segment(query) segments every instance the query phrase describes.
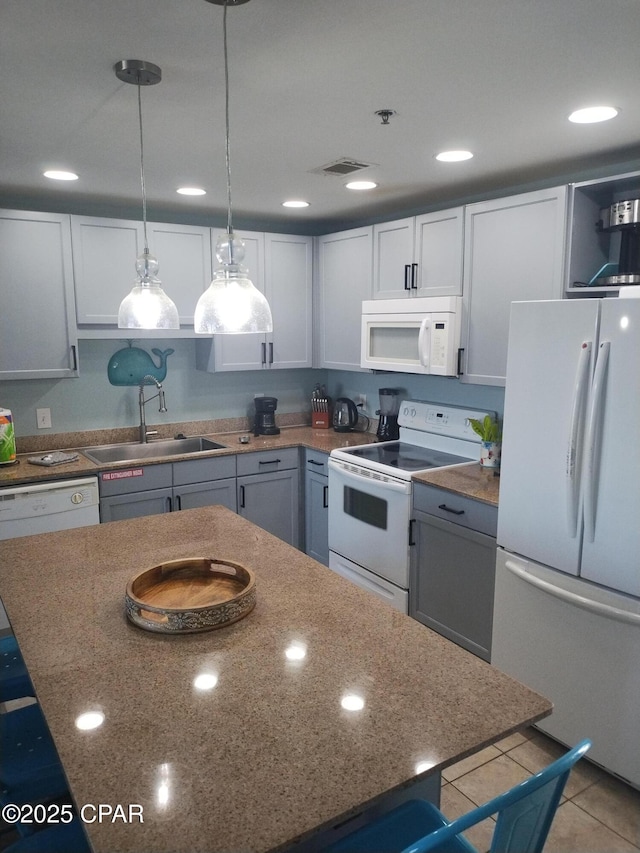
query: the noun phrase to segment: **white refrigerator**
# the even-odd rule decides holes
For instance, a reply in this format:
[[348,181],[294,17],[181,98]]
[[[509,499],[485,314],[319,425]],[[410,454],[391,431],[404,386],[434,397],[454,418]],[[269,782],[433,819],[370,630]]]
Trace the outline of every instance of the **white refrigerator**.
[[538,727],[568,746],[587,736],[594,741],[589,757],[636,787],[640,787],[640,299],[586,299],[512,303],[510,326],[498,519],[495,601],[491,663],[553,700],[555,710]]

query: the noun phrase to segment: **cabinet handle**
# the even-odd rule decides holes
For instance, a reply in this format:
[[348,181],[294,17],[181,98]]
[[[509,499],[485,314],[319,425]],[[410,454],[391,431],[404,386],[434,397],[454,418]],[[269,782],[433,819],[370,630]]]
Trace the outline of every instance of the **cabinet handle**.
[[455,515],[460,516],[465,514],[465,510],[457,510],[450,507],[443,503],[444,504],[440,504],[438,508],[444,511]]
[[261,361],[262,365],[266,365],[266,344],[264,341],[261,345],[262,357]]
[[245,508],[245,489],[244,485],[240,485],[240,506],[241,508]]
[[328,485],[323,486],[323,508],[328,508]]
[[166,511],[170,513],[171,512],[173,511],[172,504],[172,499],[170,496],[166,498],[166,507],[167,507]]
[[274,355],[273,342],[269,342],[269,364],[273,364],[274,359]]
[[71,345],[72,365],[72,369],[77,372],[78,369],[77,348],[75,345]]
[[405,268],[404,277],[404,289],[408,291],[411,289],[411,265],[406,263]]
[[180,495],[177,495],[175,499],[175,509],[178,511],[182,510],[181,497]]
[[411,289],[416,289],[417,291],[418,286],[417,282],[418,276],[418,264],[414,262],[411,266],[412,271],[411,274]]
[[308,462],[310,464],[323,467],[324,463],[323,462],[312,459],[309,459]]
[[258,464],[260,465],[269,464],[276,464],[281,462],[282,461],[278,458],[279,459],[267,460],[260,460]]
[[415,546],[415,542],[413,534],[414,530],[415,519],[410,519],[409,524],[409,546]]
[[464,352],[464,348],[458,348],[457,359],[457,376],[463,375],[462,366],[462,356]]

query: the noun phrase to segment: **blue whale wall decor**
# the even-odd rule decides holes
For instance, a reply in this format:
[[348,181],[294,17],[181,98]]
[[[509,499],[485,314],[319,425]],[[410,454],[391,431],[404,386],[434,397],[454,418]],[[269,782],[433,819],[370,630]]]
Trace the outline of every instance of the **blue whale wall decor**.
[[175,351],[170,348],[163,351],[153,347],[152,351],[160,360],[160,364],[157,366],[148,352],[139,348],[130,345],[118,351],[110,358],[107,369],[109,382],[116,386],[135,386],[141,384],[145,376],[153,376],[159,383],[165,379],[167,371],[166,358]]

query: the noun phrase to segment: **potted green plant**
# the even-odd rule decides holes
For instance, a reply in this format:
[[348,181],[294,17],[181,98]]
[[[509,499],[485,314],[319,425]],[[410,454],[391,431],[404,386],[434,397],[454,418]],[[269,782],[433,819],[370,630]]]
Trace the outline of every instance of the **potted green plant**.
[[468,419],[470,425],[476,434],[480,436],[481,440],[480,463],[483,467],[489,467],[494,468],[499,466],[501,453],[502,428],[498,419],[487,414],[482,420],[471,418]]

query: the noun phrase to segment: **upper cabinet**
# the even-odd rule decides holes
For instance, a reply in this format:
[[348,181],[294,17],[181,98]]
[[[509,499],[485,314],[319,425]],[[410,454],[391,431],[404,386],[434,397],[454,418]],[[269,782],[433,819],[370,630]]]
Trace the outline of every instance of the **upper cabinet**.
[[570,187],[569,208],[569,219],[570,225],[568,255],[567,295],[571,297],[608,296],[617,296],[620,286],[626,284],[637,284],[640,279],[640,225],[639,221],[640,173],[636,172],[610,178],[575,184]]
[[[116,326],[120,302],[130,291],[136,279],[136,259],[145,246],[142,222],[91,217],[72,216],[73,261],[76,290],[76,317],[79,326]],[[198,298],[211,281],[210,228],[155,223],[146,223],[150,252],[155,255],[159,264],[158,276],[166,292],[177,306],[181,324],[193,325],[193,315]]]
[[465,208],[465,235],[462,348],[463,382],[490,385],[505,385],[510,306],[512,301],[557,299],[563,296],[566,222],[567,186],[555,188],[470,205]]
[[[208,338],[198,339],[196,343],[196,367],[210,372],[311,367],[312,363],[312,253],[313,241],[311,237],[283,234],[238,232],[245,242],[246,252],[244,264],[253,283],[268,299],[273,319],[273,332],[269,334],[214,335]],[[221,229],[212,229],[213,251]]]
[[462,295],[462,276],[464,221],[462,206],[373,226],[373,299],[425,296]]
[[2,295],[2,309],[0,313],[0,379],[60,378],[78,376],[78,371],[73,294],[73,277],[69,215],[2,210],[0,214],[0,288]]
[[317,343],[316,366],[331,369],[360,371],[360,332],[363,300],[372,299],[372,246],[373,230],[370,226],[334,234],[324,235],[318,238],[317,279]]

